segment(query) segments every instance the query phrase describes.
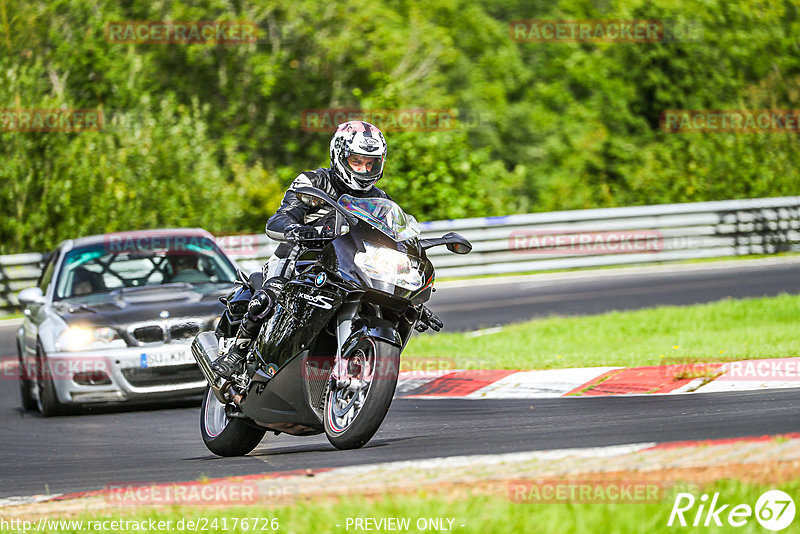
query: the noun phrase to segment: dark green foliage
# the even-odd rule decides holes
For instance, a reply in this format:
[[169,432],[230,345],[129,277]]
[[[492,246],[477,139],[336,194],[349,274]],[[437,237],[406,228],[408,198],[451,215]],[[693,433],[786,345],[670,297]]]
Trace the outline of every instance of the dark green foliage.
[[[0,108],[102,108],[107,120],[100,132],[0,132],[0,253],[45,250],[64,238],[107,231],[170,226],[202,226],[215,233],[260,232],[267,217],[275,211],[286,186],[300,171],[327,165],[329,133],[302,130],[302,111],[323,108],[423,108],[457,110],[463,121],[452,129],[434,132],[387,132],[389,155],[382,187],[419,220],[497,215],[517,212],[798,194],[797,134],[674,134],[661,131],[658,118],[664,109],[800,109],[800,12],[798,0],[760,2],[679,0],[560,0],[474,2],[466,0],[374,1],[366,9],[352,4],[291,1],[0,0]],[[675,40],[640,44],[518,43],[509,38],[510,20],[531,19],[668,19],[678,26]],[[260,40],[250,44],[119,44],[106,41],[104,26],[111,21],[162,20],[246,20],[258,23]]]

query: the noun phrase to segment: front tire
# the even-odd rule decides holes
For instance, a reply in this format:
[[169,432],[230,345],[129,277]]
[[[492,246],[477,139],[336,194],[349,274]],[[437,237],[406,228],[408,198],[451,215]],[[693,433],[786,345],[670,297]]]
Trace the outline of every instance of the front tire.
[[357,378],[362,382],[370,382],[366,386],[354,391],[329,385],[326,395],[324,419],[326,435],[330,443],[338,449],[351,449],[360,448],[369,441],[379,428],[387,413],[394,395],[398,376],[400,359],[400,348],[379,339],[364,338],[345,356],[350,362],[357,361],[356,366],[361,366],[352,377]]
[[64,406],[58,399],[53,382],[52,374],[47,357],[40,344],[37,346],[37,375],[36,379],[37,393],[36,405],[38,409],[43,417],[51,417],[59,415],[64,411]]
[[209,386],[203,400],[200,416],[200,429],[203,440],[207,448],[216,455],[226,457],[246,455],[258,445],[266,432],[266,429],[251,426],[245,421],[241,419],[228,417],[225,410],[226,405],[221,404]]

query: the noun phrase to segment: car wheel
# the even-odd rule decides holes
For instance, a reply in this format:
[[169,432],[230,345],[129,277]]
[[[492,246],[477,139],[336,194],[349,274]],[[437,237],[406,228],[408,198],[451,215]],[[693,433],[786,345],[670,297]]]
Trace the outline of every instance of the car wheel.
[[55,390],[52,378],[52,373],[46,355],[40,344],[37,344],[37,371],[36,384],[38,393],[36,402],[39,410],[43,417],[50,417],[58,415],[63,412],[63,405],[58,399]]
[[22,408],[27,411],[35,410],[38,408],[36,400],[33,395],[32,391],[34,383],[29,378],[22,354],[22,350],[17,342],[18,361],[19,367],[18,367],[20,390],[20,395]]

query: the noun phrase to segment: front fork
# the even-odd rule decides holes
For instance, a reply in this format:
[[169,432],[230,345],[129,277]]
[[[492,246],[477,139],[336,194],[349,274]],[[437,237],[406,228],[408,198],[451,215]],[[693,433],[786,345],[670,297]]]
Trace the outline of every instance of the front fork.
[[337,348],[333,367],[330,378],[331,384],[339,388],[343,388],[349,385],[347,365],[348,361],[343,357],[342,352],[343,346],[349,337],[352,331],[352,322],[359,308],[359,301],[353,302],[345,302],[340,308],[337,314],[337,327],[336,331],[337,343]]

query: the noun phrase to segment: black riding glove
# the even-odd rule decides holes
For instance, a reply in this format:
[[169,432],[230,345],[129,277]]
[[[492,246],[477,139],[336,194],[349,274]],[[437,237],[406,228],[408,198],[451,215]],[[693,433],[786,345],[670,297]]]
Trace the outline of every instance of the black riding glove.
[[284,232],[284,236],[288,242],[295,243],[300,241],[314,239],[320,237],[317,231],[314,227],[300,224],[292,224],[287,227]]
[[429,309],[423,305],[421,308],[421,313],[418,321],[414,328],[418,331],[422,332],[426,331],[429,327],[438,332],[444,326],[441,320]]

